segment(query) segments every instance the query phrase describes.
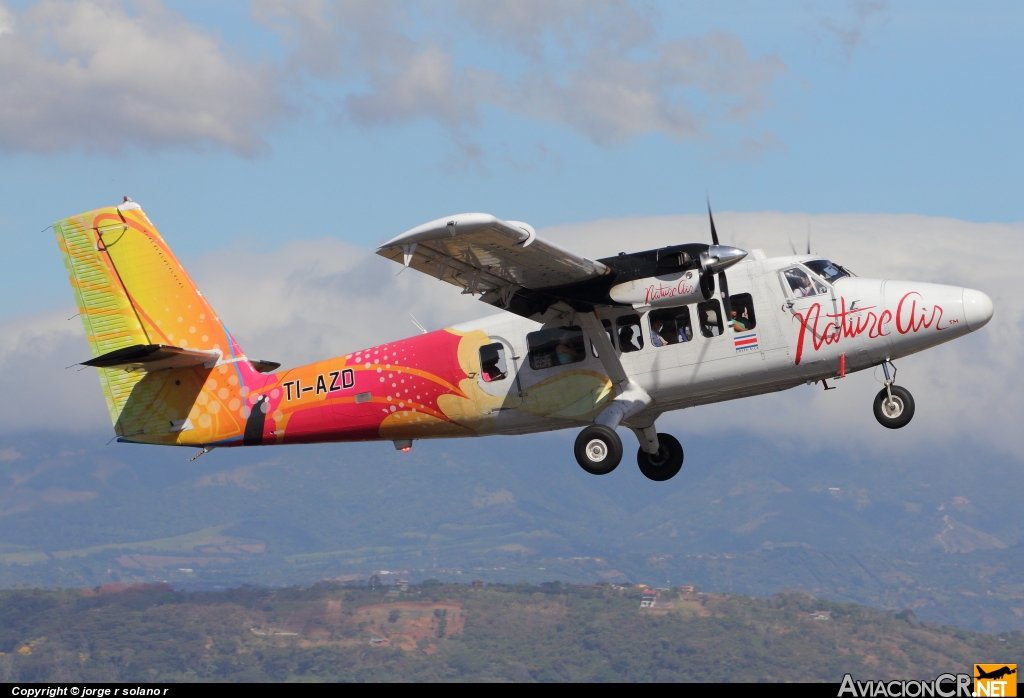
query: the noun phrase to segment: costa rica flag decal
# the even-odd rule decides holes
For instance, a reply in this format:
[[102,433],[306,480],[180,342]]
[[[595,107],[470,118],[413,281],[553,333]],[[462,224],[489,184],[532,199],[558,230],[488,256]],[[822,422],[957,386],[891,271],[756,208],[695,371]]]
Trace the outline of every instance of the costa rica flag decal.
[[734,346],[736,351],[739,352],[758,348],[757,332],[751,332],[738,335],[734,338]]

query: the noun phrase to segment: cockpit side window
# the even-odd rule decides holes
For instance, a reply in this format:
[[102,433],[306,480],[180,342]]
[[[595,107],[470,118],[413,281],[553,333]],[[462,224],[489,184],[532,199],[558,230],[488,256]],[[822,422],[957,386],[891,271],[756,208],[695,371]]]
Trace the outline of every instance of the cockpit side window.
[[815,279],[813,282],[807,272],[797,266],[784,271],[783,276],[793,296],[798,298],[818,295],[827,293],[827,288],[819,281]]
[[838,279],[850,276],[850,272],[840,265],[831,262],[827,260],[813,260],[804,263],[807,267],[830,283],[834,283]]

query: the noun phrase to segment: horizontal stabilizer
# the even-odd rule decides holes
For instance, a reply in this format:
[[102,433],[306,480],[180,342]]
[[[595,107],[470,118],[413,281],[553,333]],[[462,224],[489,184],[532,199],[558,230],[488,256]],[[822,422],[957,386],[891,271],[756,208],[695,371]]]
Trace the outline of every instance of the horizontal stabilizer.
[[250,362],[254,369],[260,373],[272,373],[281,367],[281,363],[272,361],[262,360],[251,360]]
[[216,351],[203,351],[159,344],[139,344],[112,351],[81,363],[81,365],[99,368],[129,368],[140,369],[148,372],[172,368],[185,368],[219,360],[221,354]]

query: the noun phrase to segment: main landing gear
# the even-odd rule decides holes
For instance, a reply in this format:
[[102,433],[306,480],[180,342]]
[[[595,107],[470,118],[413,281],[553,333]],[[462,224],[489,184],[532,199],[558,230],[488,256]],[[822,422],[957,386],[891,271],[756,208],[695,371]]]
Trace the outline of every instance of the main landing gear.
[[882,426],[892,429],[898,429],[903,427],[911,421],[915,412],[915,404],[911,393],[903,387],[895,385],[895,365],[891,376],[889,368],[892,364],[888,360],[881,365],[885,375],[885,386],[874,398],[873,409],[876,419]]
[[[596,475],[609,474],[620,464],[623,453],[623,445],[615,430],[601,424],[594,424],[581,431],[576,440],[574,450],[577,461],[586,472]],[[643,475],[649,479],[659,482],[669,480],[679,472],[684,460],[684,451],[678,440],[670,434],[658,433],[658,451],[654,454],[647,453],[642,447],[638,449],[637,458],[638,465]]]

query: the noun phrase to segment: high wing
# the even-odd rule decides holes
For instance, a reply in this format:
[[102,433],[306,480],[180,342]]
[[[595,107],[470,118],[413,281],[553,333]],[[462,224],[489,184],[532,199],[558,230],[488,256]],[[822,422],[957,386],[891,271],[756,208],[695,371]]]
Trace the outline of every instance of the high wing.
[[539,317],[564,300],[555,289],[594,279],[610,273],[607,265],[576,254],[538,237],[531,225],[515,221],[504,221],[484,213],[466,213],[435,220],[412,229],[383,244],[377,254],[462,288],[465,294],[479,294],[482,301],[527,317]]

